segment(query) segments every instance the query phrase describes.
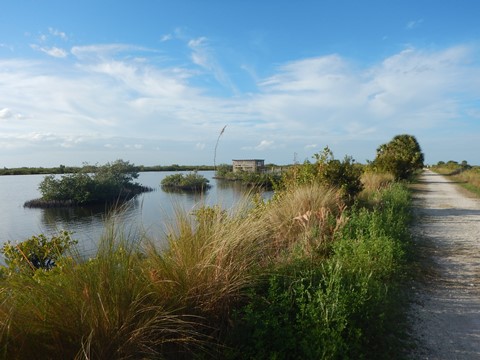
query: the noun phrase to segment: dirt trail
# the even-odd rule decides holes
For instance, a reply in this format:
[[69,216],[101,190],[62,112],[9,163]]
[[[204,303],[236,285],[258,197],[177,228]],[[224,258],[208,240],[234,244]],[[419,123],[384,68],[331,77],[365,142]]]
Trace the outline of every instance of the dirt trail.
[[480,200],[467,196],[459,187],[443,177],[430,171],[425,171],[417,188],[414,199],[415,210],[417,214],[417,223],[413,229],[416,246],[420,260],[419,265],[424,276],[422,280],[414,284],[415,295],[410,314],[412,329],[412,336],[417,342],[417,348],[409,357],[413,359],[480,359]]

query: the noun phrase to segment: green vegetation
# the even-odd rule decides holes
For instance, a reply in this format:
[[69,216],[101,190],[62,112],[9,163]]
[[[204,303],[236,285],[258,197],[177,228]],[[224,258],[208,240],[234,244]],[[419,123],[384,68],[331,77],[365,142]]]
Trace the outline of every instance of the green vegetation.
[[447,162],[440,162],[436,165],[431,167],[431,171],[432,170],[443,175],[447,176],[452,180],[459,183],[462,187],[470,191],[480,197],[480,166],[472,166],[467,163],[467,161],[463,161],[460,163],[451,160]]
[[[410,242],[408,233],[410,196],[406,186],[392,181],[392,175],[361,171],[350,157],[338,162],[327,149],[311,164],[298,165],[286,176],[271,200],[265,202],[255,197],[228,211],[217,206],[199,208],[192,215],[179,208],[163,239],[127,236],[116,227],[107,227],[96,255],[88,260],[76,255],[68,236],[58,247],[52,266],[36,267],[30,257],[16,253],[9,258],[20,258],[23,271],[11,262],[5,267],[0,280],[0,350],[3,358],[77,358],[100,359],[108,358],[287,359],[400,358],[403,312],[402,282],[406,271],[406,256]],[[56,247],[57,238],[51,238],[34,251]],[[337,179],[339,183],[332,187],[331,179]]]
[[134,165],[122,160],[117,161],[101,166],[97,166],[93,167],[86,165],[79,171],[75,173],[64,175],[58,179],[53,175],[47,175],[39,185],[39,189],[42,195],[40,199],[32,200],[25,203],[25,207],[79,206],[100,203],[123,200],[131,198],[139,193],[152,190],[132,181],[138,177],[138,173]]
[[[44,174],[66,174],[77,173],[86,167],[92,171],[88,172],[94,172],[98,165],[85,165],[82,167],[60,165],[57,167],[46,168],[42,167],[31,167],[9,168],[0,169],[0,176],[5,175],[21,175]],[[163,165],[145,166],[143,165],[135,166],[135,171],[142,172],[169,171],[210,171],[214,170],[214,166],[206,165],[183,165],[173,164],[171,165]]]
[[67,250],[78,242],[73,240],[69,232],[64,231],[48,239],[45,235],[41,234],[37,236],[33,236],[19,244],[13,244],[9,241],[4,244],[1,251],[5,258],[5,263],[7,264],[8,272],[33,274],[38,269],[42,269],[49,270],[56,266],[57,261],[61,259]]
[[362,170],[361,166],[355,163],[353,158],[346,156],[343,161],[335,159],[332,151],[327,146],[322,153],[315,154],[313,157],[316,161],[312,163],[306,160],[303,165],[296,165],[289,169],[283,176],[282,182],[283,186],[290,187],[300,184],[320,183],[326,186],[338,188],[341,192],[345,200],[351,203],[363,188],[361,180]]
[[[245,185],[265,189],[273,189],[279,182],[281,178],[280,174],[273,171],[258,173],[249,172],[245,171],[239,171],[233,172],[232,166],[227,164],[220,164],[217,168],[215,175],[215,178],[224,180],[228,181],[232,181],[239,182]],[[276,165],[271,165],[270,168],[274,169]]]
[[376,167],[380,171],[392,173],[397,180],[403,180],[408,179],[417,171],[422,169],[424,165],[424,156],[418,142],[414,136],[404,134],[395,136],[389,143],[380,145],[377,150],[377,155],[372,165]]
[[161,186],[163,190],[172,191],[178,190],[181,191],[202,191],[206,190],[210,188],[209,180],[202,175],[195,172],[184,175],[185,174],[174,174],[166,176],[161,182]]

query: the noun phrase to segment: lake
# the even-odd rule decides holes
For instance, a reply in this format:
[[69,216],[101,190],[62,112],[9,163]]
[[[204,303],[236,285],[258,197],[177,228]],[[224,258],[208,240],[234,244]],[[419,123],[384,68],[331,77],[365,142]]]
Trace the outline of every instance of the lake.
[[[41,197],[38,187],[45,175],[17,175],[13,176],[0,176],[0,245],[9,240],[15,242],[24,240],[34,235],[42,234],[51,235],[61,230],[73,231],[73,238],[79,241],[79,250],[86,255],[95,251],[96,245],[105,228],[105,221],[108,210],[103,206],[81,208],[39,209],[24,208],[23,204],[29,200]],[[212,186],[205,194],[179,193],[168,193],[161,190],[160,185],[161,179],[175,172],[141,172],[137,181],[141,184],[155,189],[155,191],[142,194],[126,203],[123,210],[113,215],[114,222],[120,226],[127,233],[146,232],[150,237],[161,240],[164,236],[165,223],[174,216],[174,209],[180,207],[189,211],[203,204],[212,205],[218,204],[225,208],[230,208],[240,201],[249,190],[240,184],[213,179],[214,171],[204,171],[198,173],[209,179]],[[271,196],[271,192],[265,192],[262,196],[267,197]]]

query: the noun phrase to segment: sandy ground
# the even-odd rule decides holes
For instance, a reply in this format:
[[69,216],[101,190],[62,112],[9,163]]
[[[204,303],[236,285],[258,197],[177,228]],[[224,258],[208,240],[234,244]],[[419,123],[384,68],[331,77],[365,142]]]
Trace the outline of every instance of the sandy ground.
[[470,197],[456,185],[444,177],[426,170],[416,188],[414,202],[417,219],[413,231],[419,260],[418,265],[423,277],[413,284],[414,299],[409,316],[412,327],[411,334],[416,343],[416,349],[410,355],[410,359],[480,359],[480,200]]

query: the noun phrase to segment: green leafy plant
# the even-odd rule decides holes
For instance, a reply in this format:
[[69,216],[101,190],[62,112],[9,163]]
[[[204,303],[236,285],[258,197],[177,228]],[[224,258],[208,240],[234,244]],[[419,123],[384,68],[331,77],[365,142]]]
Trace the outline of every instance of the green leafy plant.
[[50,270],[54,267],[62,256],[73,246],[77,244],[77,241],[71,238],[71,232],[63,231],[49,238],[43,234],[37,235],[17,244],[6,242],[1,249],[3,256],[10,272],[20,272],[33,273],[38,269]]
[[187,174],[174,174],[166,176],[161,182],[161,185],[164,190],[172,190],[195,191],[200,191],[205,190],[210,188],[209,180],[202,175],[196,172],[192,172]]
[[419,144],[415,137],[407,134],[395,136],[389,143],[383,144],[378,147],[376,157],[372,164],[379,170],[392,173],[397,180],[403,180],[408,179],[418,170],[422,169],[424,165],[424,157]]
[[320,153],[314,154],[315,164],[305,160],[303,165],[298,164],[293,166],[289,171],[285,173],[282,179],[283,187],[289,188],[304,184],[308,184],[316,182],[323,185],[336,188],[342,191],[345,199],[349,202],[353,201],[354,197],[364,188],[361,181],[362,169],[355,161],[352,157],[346,156],[343,161],[334,158],[333,152],[327,147]]

